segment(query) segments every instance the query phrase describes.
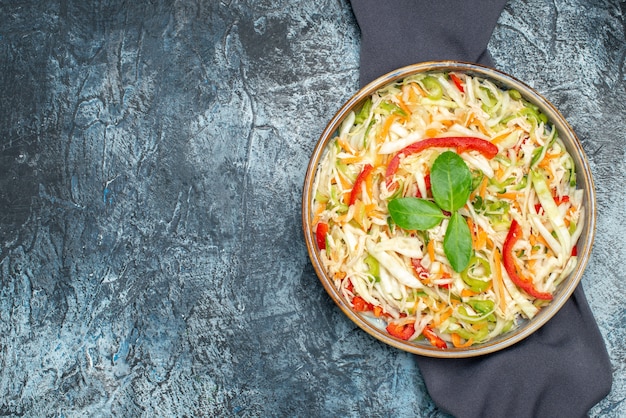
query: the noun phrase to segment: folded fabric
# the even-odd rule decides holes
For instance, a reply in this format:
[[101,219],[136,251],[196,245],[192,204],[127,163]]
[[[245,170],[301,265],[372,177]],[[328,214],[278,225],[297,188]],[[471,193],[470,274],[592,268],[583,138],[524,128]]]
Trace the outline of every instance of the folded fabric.
[[387,1],[365,0],[352,0],[351,4],[361,30],[360,67],[360,85],[364,85],[381,75],[400,67],[420,62],[435,60],[458,60],[493,66],[493,62],[486,48],[506,0],[484,0],[462,1],[445,0],[429,1],[409,0]]
[[[612,369],[603,339],[588,304],[581,284],[557,315],[531,336],[500,352],[467,359],[443,359],[415,356],[432,400],[441,410],[459,417],[581,417],[587,415],[589,409],[609,393],[612,382]],[[351,5],[361,31],[360,72],[360,85],[365,85],[379,76],[397,68],[419,62],[448,59],[479,63],[493,67],[493,62],[487,50],[487,45],[506,0],[454,1],[450,0],[428,1],[410,1],[352,0]]]

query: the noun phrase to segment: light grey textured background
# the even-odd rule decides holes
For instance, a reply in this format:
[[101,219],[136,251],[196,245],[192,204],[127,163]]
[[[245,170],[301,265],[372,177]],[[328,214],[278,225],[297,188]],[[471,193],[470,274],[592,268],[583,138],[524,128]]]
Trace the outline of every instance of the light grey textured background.
[[[293,1],[50,1],[30,2],[0,1],[0,416],[264,416],[444,416],[433,406],[412,356],[377,342],[348,321],[325,294],[308,260],[300,225],[300,195],[308,157],[326,122],[358,86],[359,31],[347,0]],[[582,284],[604,336],[614,369],[613,391],[590,412],[593,417],[626,417],[626,278],[624,273],[626,222],[626,100],[626,4],[622,1],[579,0],[531,1],[513,0],[505,8],[489,46],[498,67],[536,88],[558,107],[577,132],[588,155],[596,182],[599,212],[596,244]]]

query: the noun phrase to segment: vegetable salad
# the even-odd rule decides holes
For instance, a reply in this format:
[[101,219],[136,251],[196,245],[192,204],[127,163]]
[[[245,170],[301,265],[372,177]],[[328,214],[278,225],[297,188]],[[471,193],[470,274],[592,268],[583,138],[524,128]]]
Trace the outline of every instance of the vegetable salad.
[[322,158],[315,176],[312,225],[323,264],[336,286],[355,311],[381,319],[388,333],[402,340],[426,339],[437,348],[466,347],[487,341],[517,327],[523,319],[532,319],[552,298],[555,291],[577,264],[576,245],[584,224],[583,191],[576,187],[575,166],[549,119],[515,90],[503,90],[488,80],[462,73],[433,72],[413,75],[376,91],[356,110],[348,114]]

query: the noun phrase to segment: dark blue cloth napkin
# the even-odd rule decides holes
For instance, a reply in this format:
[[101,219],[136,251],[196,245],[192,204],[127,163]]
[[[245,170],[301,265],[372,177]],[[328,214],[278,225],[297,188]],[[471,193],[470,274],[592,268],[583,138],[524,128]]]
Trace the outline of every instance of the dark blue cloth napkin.
[[[441,410],[458,417],[534,417],[585,417],[591,408],[609,393],[612,383],[612,368],[604,343],[580,284],[564,307],[546,324],[531,336],[504,350],[488,355],[466,359],[443,359],[415,356],[431,398]],[[502,0],[457,1],[449,0],[423,1],[400,0],[394,1],[370,0],[350,0],[353,10],[361,31],[360,82],[362,86],[391,70],[415,63],[434,60],[456,60],[479,63],[493,67],[493,62],[487,50],[487,45],[506,1]]]

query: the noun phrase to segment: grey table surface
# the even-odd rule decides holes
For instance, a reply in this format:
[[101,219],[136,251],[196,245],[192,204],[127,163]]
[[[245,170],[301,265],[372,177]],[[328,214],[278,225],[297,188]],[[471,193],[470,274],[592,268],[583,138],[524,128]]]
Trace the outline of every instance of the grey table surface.
[[[0,9],[0,416],[81,416],[446,416],[433,405],[413,356],[378,342],[355,326],[334,305],[318,281],[308,259],[301,228],[301,191],[308,158],[322,130],[337,108],[358,89],[359,31],[347,0],[300,2],[287,0],[159,1],[1,1]],[[587,154],[596,183],[599,212],[595,248],[582,282],[607,346],[615,374],[612,392],[589,412],[592,417],[626,417],[626,245],[626,154],[626,2],[614,0],[511,0],[502,14],[489,45],[497,67],[530,84],[558,107],[576,131]]]

